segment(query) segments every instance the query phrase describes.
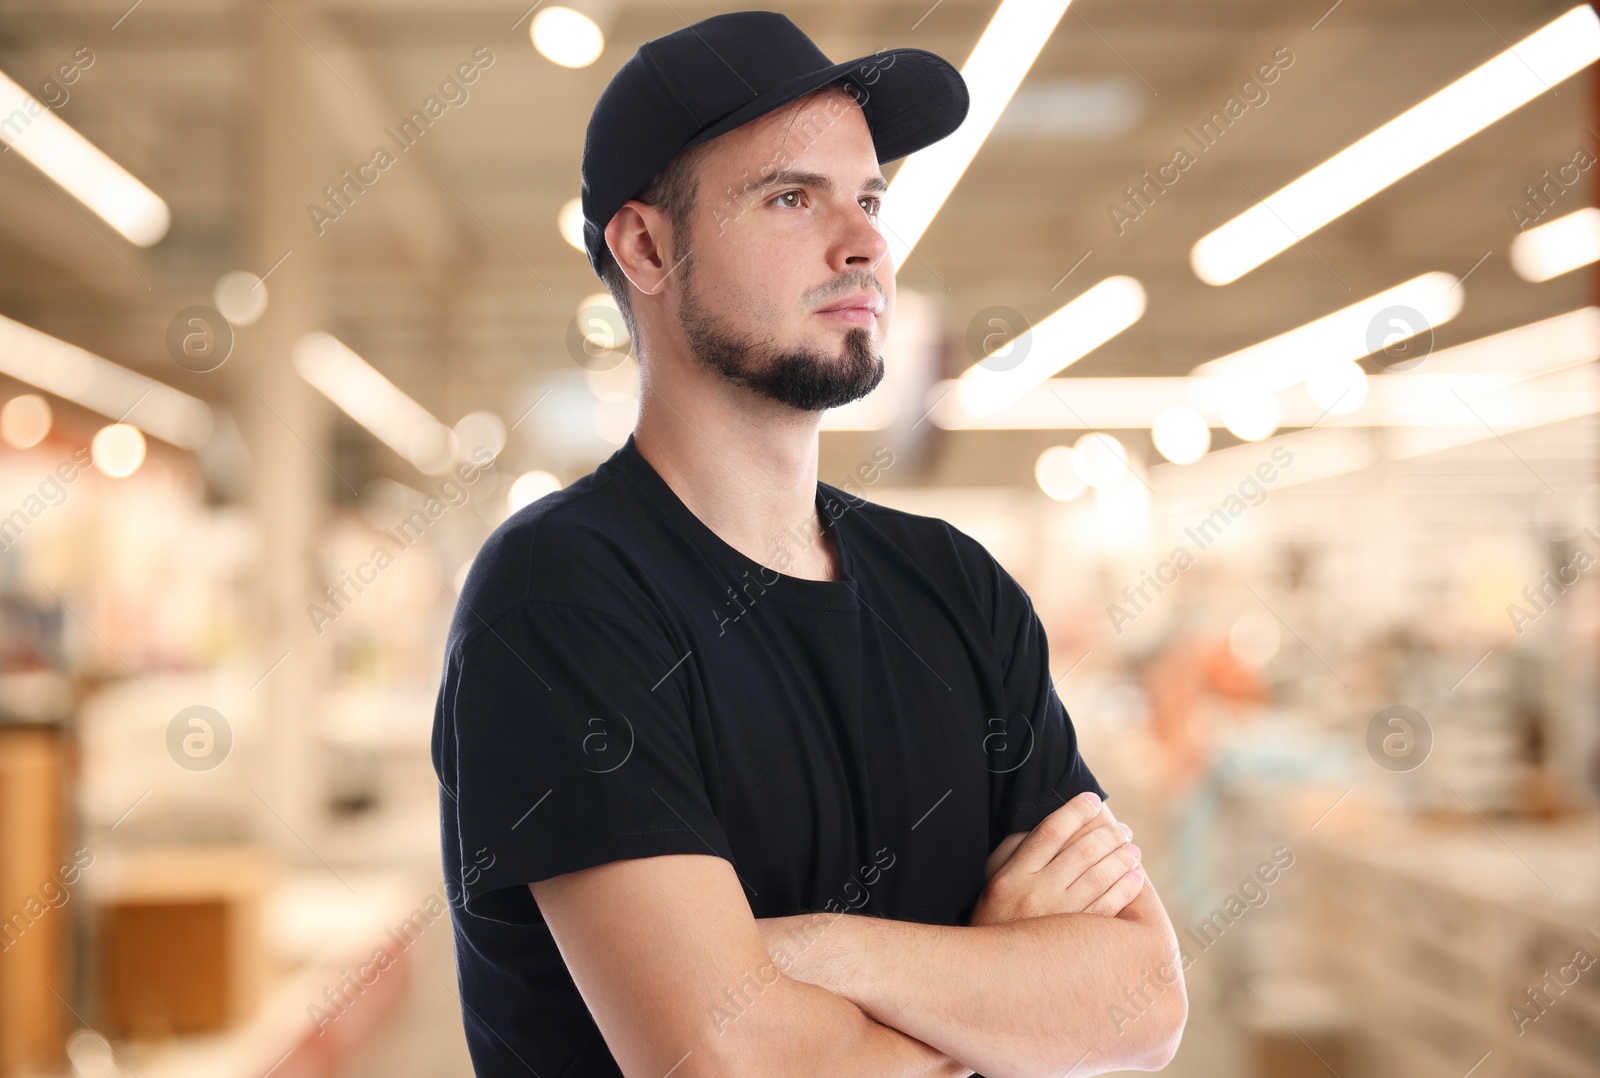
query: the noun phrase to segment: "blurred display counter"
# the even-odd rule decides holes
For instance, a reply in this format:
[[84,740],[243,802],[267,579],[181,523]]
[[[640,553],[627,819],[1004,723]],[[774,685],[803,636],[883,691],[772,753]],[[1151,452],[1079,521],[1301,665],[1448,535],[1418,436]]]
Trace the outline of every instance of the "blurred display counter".
[[1367,1047],[1368,1067],[1354,1072],[1374,1078],[1534,1078],[1593,1078],[1600,1073],[1600,819],[1590,815],[1554,822],[1534,822],[1503,816],[1466,817],[1454,821],[1408,820],[1341,805],[1316,830],[1302,833],[1306,932],[1317,973],[1348,1007]]
[[[124,1070],[152,1078],[329,1078],[369,1039],[403,996],[411,972],[407,952],[423,931],[448,932],[448,911],[440,884],[429,895],[426,881],[409,872],[318,868],[277,873],[260,897],[260,964],[250,969],[250,947],[232,951],[245,959],[237,977],[259,979],[253,987],[244,989],[252,1001],[248,1011],[223,1030],[201,1034],[115,1041],[115,1055]],[[254,880],[227,882],[233,894],[254,894]],[[106,873],[114,889],[118,868]],[[238,983],[232,974],[221,979]]]
[[123,852],[106,857],[95,887],[97,898],[100,1013],[108,1031],[119,1037],[146,1039],[223,1030],[239,1024],[256,1010],[265,978],[261,905],[272,884],[274,864],[266,851],[235,845],[184,845]]

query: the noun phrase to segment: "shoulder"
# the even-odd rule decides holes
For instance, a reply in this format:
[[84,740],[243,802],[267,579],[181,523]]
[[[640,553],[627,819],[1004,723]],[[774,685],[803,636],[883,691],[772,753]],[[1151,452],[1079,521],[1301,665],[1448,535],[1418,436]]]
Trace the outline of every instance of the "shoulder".
[[639,570],[626,540],[637,533],[640,518],[636,501],[621,475],[596,471],[515,511],[485,539],[466,574],[449,630],[447,648],[459,649],[510,612],[539,601],[581,607],[628,620],[637,619],[642,592],[635,584]]

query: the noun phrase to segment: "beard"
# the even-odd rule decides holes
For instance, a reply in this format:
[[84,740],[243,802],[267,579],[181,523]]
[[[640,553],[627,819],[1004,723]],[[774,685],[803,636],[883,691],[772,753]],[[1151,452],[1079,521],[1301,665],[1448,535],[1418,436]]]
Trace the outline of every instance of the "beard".
[[844,405],[865,396],[879,384],[885,373],[883,357],[873,347],[872,329],[854,326],[847,331],[840,354],[831,355],[820,349],[781,347],[770,338],[744,336],[726,331],[700,303],[691,286],[685,260],[680,282],[680,322],[691,350],[698,361],[727,380],[743,386],[764,397],[797,410],[816,412]]

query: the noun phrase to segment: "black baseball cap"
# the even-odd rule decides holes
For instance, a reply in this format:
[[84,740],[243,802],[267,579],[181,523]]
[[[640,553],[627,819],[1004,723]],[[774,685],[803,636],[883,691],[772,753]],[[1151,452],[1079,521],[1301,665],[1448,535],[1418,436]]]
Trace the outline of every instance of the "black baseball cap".
[[842,63],[833,63],[786,15],[768,11],[744,11],[715,15],[644,43],[613,77],[599,97],[588,124],[581,167],[585,246],[598,276],[606,226],[614,214],[680,151],[729,131],[825,85],[838,84],[850,92],[864,113],[880,164],[899,159],[946,137],[963,122],[971,104],[967,87],[958,70],[939,55],[917,48],[888,49]]

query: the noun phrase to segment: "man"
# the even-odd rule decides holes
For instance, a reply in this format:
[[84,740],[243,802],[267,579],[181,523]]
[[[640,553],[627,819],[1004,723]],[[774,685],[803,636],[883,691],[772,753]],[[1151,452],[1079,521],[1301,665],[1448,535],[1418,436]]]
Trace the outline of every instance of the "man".
[[[967,115],[968,93],[955,68],[927,51],[900,48],[835,66],[783,15],[746,11],[709,18],[643,45],[605,89],[590,121],[582,166],[590,262],[612,289],[640,359],[642,396],[636,431],[597,471],[515,513],[486,542],[467,577],[450,631],[433,739],[464,1023],[479,1076],[1057,1075],[1166,1065],[1188,1014],[1175,936],[1124,828],[1106,808],[1051,681],[1046,638],[1023,590],[976,541],[941,521],[880,507],[817,479],[819,415],[877,386],[896,288],[877,214],[885,183],[878,166],[947,136]],[[862,466],[863,482],[894,466],[882,451]]]

